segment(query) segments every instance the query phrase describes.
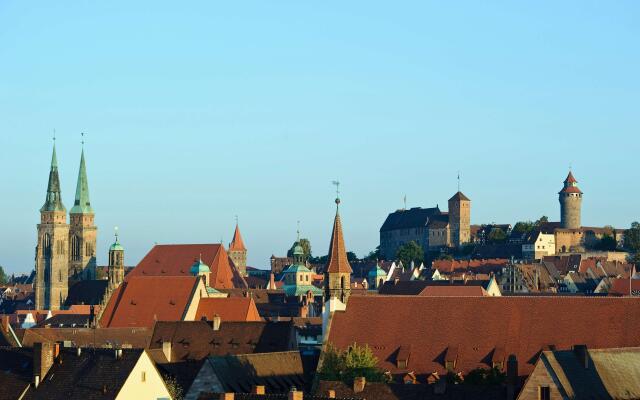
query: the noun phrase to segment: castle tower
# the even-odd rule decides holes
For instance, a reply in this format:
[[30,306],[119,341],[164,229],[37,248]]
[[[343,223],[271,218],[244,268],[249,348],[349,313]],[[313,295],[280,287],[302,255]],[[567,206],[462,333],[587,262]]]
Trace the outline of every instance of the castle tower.
[[471,200],[461,192],[459,190],[453,197],[448,200],[449,224],[452,245],[455,247],[459,247],[470,242],[471,237],[470,226]]
[[333,297],[338,298],[341,302],[346,303],[350,294],[351,276],[352,270],[347,257],[339,212],[340,199],[336,197],[336,205],[337,205],[327,263],[325,269],[325,295],[327,300]]
[[110,291],[114,290],[124,281],[124,249],[119,242],[118,234],[116,228],[115,238],[115,242],[110,246],[109,253],[108,278],[108,286]]
[[72,280],[89,279],[95,279],[96,275],[96,249],[97,229],[94,223],[94,212],[90,204],[88,182],[85,163],[84,150],[82,150],[76,190],[74,205],[70,211],[69,252],[69,275]]
[[239,229],[238,223],[236,221],[236,226],[234,234],[232,241],[229,245],[229,256],[238,270],[242,276],[247,276],[246,270],[247,260],[247,250],[245,246],[241,235]]
[[66,216],[66,209],[62,202],[60,184],[55,145],[54,143],[46,200],[40,211],[41,220],[37,227],[38,235],[38,240],[36,248],[35,276],[35,295],[36,309],[60,310],[66,299],[68,291],[68,264],[69,258],[68,253],[69,227]]
[[565,229],[577,229],[581,228],[581,205],[583,192],[577,187],[577,181],[572,174],[570,171],[564,182],[564,187],[559,193],[559,198],[561,213],[561,227]]

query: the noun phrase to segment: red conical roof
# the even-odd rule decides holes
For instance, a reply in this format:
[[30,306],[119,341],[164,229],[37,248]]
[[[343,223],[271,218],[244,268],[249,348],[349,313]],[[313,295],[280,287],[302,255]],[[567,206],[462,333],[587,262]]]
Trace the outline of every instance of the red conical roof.
[[571,171],[570,171],[565,181],[565,183],[577,183],[577,181],[574,177]]
[[327,273],[352,273],[352,269],[348,261],[344,241],[340,217],[338,212],[336,212],[328,256],[327,264],[325,270]]
[[229,251],[246,251],[246,248],[243,242],[243,241],[242,237],[240,233],[238,224],[236,224],[236,226],[233,238],[231,243],[229,247]]

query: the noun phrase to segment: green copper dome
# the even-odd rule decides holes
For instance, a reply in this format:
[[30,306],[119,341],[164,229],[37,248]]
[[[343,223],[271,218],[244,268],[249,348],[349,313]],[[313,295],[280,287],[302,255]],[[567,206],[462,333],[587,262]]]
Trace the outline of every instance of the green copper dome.
[[200,259],[194,263],[191,267],[190,271],[192,275],[197,275],[201,273],[207,273],[211,272],[209,266],[204,263],[203,263],[201,259]]
[[[124,251],[124,249],[120,243],[119,242],[117,231],[116,231],[115,240],[115,241],[110,247],[110,251]],[[117,228],[115,229],[117,230]]]
[[378,277],[385,276],[388,274],[378,265],[376,265],[376,267],[371,269],[368,273],[368,276],[371,277]]

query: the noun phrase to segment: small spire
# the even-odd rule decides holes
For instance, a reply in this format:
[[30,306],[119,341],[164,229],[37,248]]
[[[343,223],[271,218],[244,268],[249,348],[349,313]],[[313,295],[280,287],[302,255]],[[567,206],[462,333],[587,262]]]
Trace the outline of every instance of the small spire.
[[84,152],[84,137],[85,133],[81,133],[82,137],[82,144],[81,157],[78,176],[74,205],[70,211],[71,214],[89,214],[93,212],[90,202],[88,182]]
[[62,202],[61,195],[60,181],[58,170],[55,140],[55,132],[54,134],[53,149],[48,183],[45,203],[40,210],[41,212],[50,211],[67,211]]

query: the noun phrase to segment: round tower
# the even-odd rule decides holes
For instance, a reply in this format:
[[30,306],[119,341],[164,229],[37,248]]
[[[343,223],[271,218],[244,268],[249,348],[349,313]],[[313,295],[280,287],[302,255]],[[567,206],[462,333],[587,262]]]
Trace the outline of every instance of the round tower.
[[109,283],[108,285],[110,290],[114,290],[124,281],[124,249],[119,241],[117,228],[116,227],[115,238],[115,242],[110,246],[109,253],[108,277]]
[[559,193],[559,197],[561,216],[561,227],[565,229],[581,229],[581,206],[583,193],[577,186],[577,181],[570,171],[564,182],[564,187]]

